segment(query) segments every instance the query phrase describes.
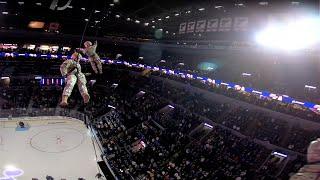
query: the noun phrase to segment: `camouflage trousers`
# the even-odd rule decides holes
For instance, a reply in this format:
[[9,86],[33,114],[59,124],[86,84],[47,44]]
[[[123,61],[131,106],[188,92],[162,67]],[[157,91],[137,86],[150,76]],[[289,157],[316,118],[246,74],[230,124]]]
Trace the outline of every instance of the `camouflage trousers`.
[[75,84],[77,83],[79,90],[82,96],[83,98],[83,96],[88,94],[88,89],[87,91],[86,83],[87,83],[85,75],[82,73],[80,73],[76,75],[71,75],[67,76],[66,84],[64,88],[63,95],[64,96],[70,96],[73,90]]
[[102,64],[100,59],[95,57],[89,57],[89,61],[93,70],[96,74],[100,73],[101,74],[103,73],[102,68]]

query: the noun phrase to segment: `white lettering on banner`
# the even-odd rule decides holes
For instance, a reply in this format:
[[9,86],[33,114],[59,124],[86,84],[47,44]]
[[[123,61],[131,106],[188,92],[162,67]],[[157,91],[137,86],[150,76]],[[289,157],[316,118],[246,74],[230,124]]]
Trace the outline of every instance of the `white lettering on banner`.
[[187,33],[193,33],[195,30],[195,22],[194,21],[192,22],[188,22],[187,29]]
[[206,27],[206,20],[199,20],[201,21],[197,21],[196,27],[196,31],[194,32],[204,32]]
[[181,23],[180,26],[179,30],[179,34],[185,34],[186,31],[187,23]]
[[212,19],[208,20],[207,25],[206,32],[216,32],[218,29],[219,24],[219,20],[217,17],[216,19]]
[[60,7],[58,7],[58,4],[59,0],[53,0],[50,6],[51,11],[52,10],[55,10],[56,9],[60,11],[60,10],[64,10],[71,4],[72,0],[68,0],[68,1],[64,6]]
[[221,18],[220,21],[219,31],[230,31],[232,28],[232,18]]
[[235,17],[234,22],[234,31],[247,31],[248,26],[249,22],[249,21],[248,17]]

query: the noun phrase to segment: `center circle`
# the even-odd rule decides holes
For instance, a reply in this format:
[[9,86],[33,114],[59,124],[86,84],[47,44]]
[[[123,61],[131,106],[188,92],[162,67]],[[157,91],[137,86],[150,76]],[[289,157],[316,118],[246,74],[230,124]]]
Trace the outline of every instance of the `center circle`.
[[42,152],[53,153],[59,153],[66,152],[72,150],[76,148],[82,144],[84,140],[84,136],[81,132],[76,129],[70,128],[57,128],[55,129],[51,129],[39,132],[31,138],[30,143],[31,147],[37,150]]

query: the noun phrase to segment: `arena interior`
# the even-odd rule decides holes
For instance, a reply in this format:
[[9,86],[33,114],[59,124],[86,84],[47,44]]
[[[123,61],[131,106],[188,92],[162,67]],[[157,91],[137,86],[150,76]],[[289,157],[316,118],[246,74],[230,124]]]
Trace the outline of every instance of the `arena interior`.
[[214,0],[170,0],[18,0],[0,0],[0,173],[0,180],[187,180],[320,180],[320,174],[320,57],[320,3],[316,0]]

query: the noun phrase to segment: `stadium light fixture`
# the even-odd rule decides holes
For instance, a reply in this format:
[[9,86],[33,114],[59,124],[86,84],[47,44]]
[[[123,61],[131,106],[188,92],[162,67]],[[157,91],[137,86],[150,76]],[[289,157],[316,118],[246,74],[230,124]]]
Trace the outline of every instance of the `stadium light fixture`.
[[18,4],[20,5],[24,5],[24,1],[19,1]]
[[267,6],[269,3],[265,1],[261,1],[260,3],[259,1],[259,5],[263,6]]
[[148,26],[150,24],[148,23],[144,23],[145,26]]
[[99,10],[95,10],[94,13],[100,13],[102,11]]
[[158,21],[161,21],[163,19],[159,18]]
[[5,1],[0,1],[0,4],[7,4],[7,2]]
[[154,19],[153,21],[152,19],[152,23],[155,23]]
[[87,9],[83,7],[83,8],[80,9],[84,11]]
[[305,85],[305,88],[312,89],[317,89],[317,87],[308,85]]
[[135,23],[139,24],[141,22],[139,20],[135,20]]
[[43,4],[40,2],[34,3],[38,6],[41,6]]
[[299,50],[308,48],[317,43],[320,42],[320,19],[316,18],[305,18],[303,19],[298,19],[298,20],[279,25],[280,24],[270,24],[267,28],[260,32],[256,36],[256,42],[259,44],[270,48],[286,50]]
[[115,5],[112,3],[110,3],[109,6],[112,7]]
[[177,13],[176,12],[175,16],[179,16],[181,14]]
[[213,126],[207,123],[204,123],[204,127],[205,126],[211,129],[213,128]]
[[204,11],[206,9],[204,8],[199,8],[198,10],[200,11]]
[[223,6],[218,5],[214,7],[217,9],[219,9],[223,7]]
[[2,13],[3,15],[7,15],[10,14],[6,11],[3,11]]
[[131,18],[128,18],[125,20],[130,21],[131,21]]
[[115,15],[116,18],[120,18],[120,15]]
[[164,17],[167,19],[168,19],[171,17],[169,16]]

